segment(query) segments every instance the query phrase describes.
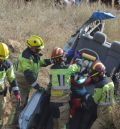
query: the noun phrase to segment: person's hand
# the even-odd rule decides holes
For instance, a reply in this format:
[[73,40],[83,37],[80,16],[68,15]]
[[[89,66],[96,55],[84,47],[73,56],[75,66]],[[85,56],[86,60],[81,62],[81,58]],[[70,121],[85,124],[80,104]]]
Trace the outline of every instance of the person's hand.
[[20,94],[17,94],[16,97],[17,102],[21,102],[21,98]]
[[53,58],[49,59],[51,60],[51,64],[54,64],[54,62]]
[[41,92],[45,91],[45,88],[41,87],[38,83],[34,86],[35,89]]
[[17,101],[21,101],[20,91],[18,90],[17,90],[13,91],[13,92],[15,96]]
[[45,88],[40,86],[38,90],[38,91],[43,92],[45,91]]
[[19,91],[15,91],[14,94],[17,102],[16,102],[18,109],[21,105],[21,96]]
[[75,51],[73,48],[69,50],[66,54],[66,56],[67,58],[74,55]]
[[75,51],[74,55],[73,59],[74,57],[74,60],[81,57],[80,56],[80,55],[78,51]]
[[45,95],[48,97],[52,96],[51,95],[51,91],[47,89],[45,91]]
[[77,94],[82,95],[80,96],[84,96],[87,92],[86,88],[84,87],[79,88],[81,89],[76,90]]

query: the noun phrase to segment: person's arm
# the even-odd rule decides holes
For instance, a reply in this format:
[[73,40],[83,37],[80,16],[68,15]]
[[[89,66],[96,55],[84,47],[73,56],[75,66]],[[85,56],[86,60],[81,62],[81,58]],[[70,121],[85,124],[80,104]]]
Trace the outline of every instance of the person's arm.
[[44,90],[44,88],[39,85],[41,84],[38,84],[37,79],[34,74],[31,70],[28,69],[24,71],[24,74],[25,78],[27,81],[32,87],[32,88],[36,89],[40,91]]
[[19,61],[19,67],[23,73],[25,77],[25,78],[28,83],[29,84],[33,87],[35,86],[31,84],[34,84],[37,79],[34,73],[33,68],[34,63],[32,59],[21,58]]
[[6,71],[6,75],[9,82],[10,83],[10,87],[12,91],[16,97],[17,100],[20,100],[21,99],[20,94],[20,92],[18,84],[16,80],[14,71],[13,66],[11,63],[10,65]]
[[102,88],[96,88],[95,87],[94,92],[93,98],[96,104],[99,104],[100,101],[103,95],[102,96],[103,90]]
[[102,96],[103,94],[102,101],[103,101],[109,104],[113,104],[114,102],[114,83],[112,82],[110,82],[103,87],[103,91]]
[[36,80],[37,80],[37,78],[33,70],[33,66],[34,64],[33,60],[28,58],[29,59],[22,57],[19,59],[19,68],[18,69],[22,72],[23,72],[25,78],[28,83],[29,84],[33,87],[31,88],[39,89],[40,87]]
[[41,57],[39,64],[40,62],[40,66],[45,67],[52,64],[51,59],[42,59]]
[[68,70],[68,74],[71,75],[77,72],[80,72],[80,68],[77,64],[73,64],[69,66]]
[[70,85],[71,81],[70,83],[71,79],[70,81],[71,77],[71,76],[75,75],[73,74],[80,71],[80,67],[79,67],[75,64],[71,64],[73,65],[70,65],[67,71],[67,77],[68,75],[67,81]]
[[[75,93],[77,96],[81,98],[82,105],[88,110],[93,110],[91,109],[97,106],[97,104],[94,99],[94,98],[91,94],[87,92],[86,87],[82,84],[80,84],[78,80],[79,80],[79,77],[78,79],[74,76],[71,76],[71,84],[73,85],[72,89],[73,95]],[[97,98],[98,100],[100,99],[98,98]],[[99,95],[98,96],[99,98]]]

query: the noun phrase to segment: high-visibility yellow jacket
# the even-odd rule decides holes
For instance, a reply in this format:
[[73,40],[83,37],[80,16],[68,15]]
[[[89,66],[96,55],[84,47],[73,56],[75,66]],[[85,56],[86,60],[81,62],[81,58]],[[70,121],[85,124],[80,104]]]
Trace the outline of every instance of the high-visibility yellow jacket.
[[31,48],[26,48],[19,56],[15,66],[16,66],[16,70],[19,72],[23,73],[25,77],[25,78],[29,84],[33,86],[33,87],[35,86],[38,75],[39,72],[41,67],[44,67],[51,64],[51,63],[50,59],[42,59],[41,54],[35,54],[29,49]]
[[2,92],[3,91],[5,87],[4,88],[5,84],[5,80],[6,78],[9,82],[13,92],[15,91],[19,91],[19,88],[15,77],[14,70],[13,66],[11,62],[7,60],[4,60],[0,65],[0,92]]

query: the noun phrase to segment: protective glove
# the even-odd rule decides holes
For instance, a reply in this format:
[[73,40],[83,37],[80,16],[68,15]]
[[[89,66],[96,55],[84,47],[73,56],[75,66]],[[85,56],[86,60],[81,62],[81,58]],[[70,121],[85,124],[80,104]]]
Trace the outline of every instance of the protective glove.
[[38,90],[41,92],[44,92],[45,90],[45,88],[41,87],[40,86]]
[[16,94],[16,100],[19,102],[21,102],[21,97],[19,93],[17,96]]
[[47,88],[44,92],[48,98],[49,97],[51,96],[51,89]]
[[74,57],[73,57],[75,61],[77,58],[80,58],[80,55],[78,51],[75,51]]
[[17,90],[15,91],[13,91],[17,101],[17,105],[20,106],[21,104],[21,96],[19,91]]
[[45,91],[45,88],[41,87],[38,83],[34,86],[35,89],[41,92]]
[[66,56],[67,58],[73,55],[74,55],[75,51],[73,48],[69,50],[66,54]]
[[81,87],[81,88],[76,90],[76,93],[82,96],[84,96],[87,92],[87,91],[85,87]]
[[45,66],[51,65],[53,63],[51,59],[44,59],[44,60],[46,64]]

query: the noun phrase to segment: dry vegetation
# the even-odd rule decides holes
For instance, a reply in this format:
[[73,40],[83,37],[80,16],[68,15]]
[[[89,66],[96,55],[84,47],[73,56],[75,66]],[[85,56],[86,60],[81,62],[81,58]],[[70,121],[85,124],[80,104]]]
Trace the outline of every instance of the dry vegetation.
[[[120,12],[114,9],[108,8],[107,8],[103,6],[94,5],[90,7],[87,3],[83,3],[82,5],[78,7],[73,7],[61,8],[55,8],[53,3],[52,0],[35,0],[34,2],[25,4],[22,0],[0,0],[0,40],[12,44],[15,48],[15,53],[11,54],[15,56],[20,52],[18,51],[22,51],[25,46],[25,42],[28,37],[32,34],[40,35],[44,40],[45,42],[45,49],[43,53],[46,53],[45,56],[50,57],[50,54],[53,47],[56,46],[62,47],[66,41],[67,41],[71,34],[73,34],[79,26],[83,24],[85,20],[87,20],[89,16],[91,16],[92,12],[96,10],[100,10],[109,11],[118,17],[115,20],[106,22],[105,31],[108,37],[108,40],[112,42],[112,41],[116,40],[120,41]],[[42,79],[44,80],[43,83],[46,83],[44,78],[44,74],[46,77],[47,73],[43,73]]]
[[[117,19],[116,19],[112,21],[107,21],[106,23],[105,32],[107,33],[109,40],[113,41],[114,40],[120,40],[120,35],[119,37],[120,31],[120,25],[119,27],[120,19],[119,17],[120,15],[115,9],[106,8],[103,6],[99,6],[95,5],[91,7],[87,4],[85,3],[83,4],[79,7],[70,7],[61,9],[57,9],[53,6],[49,6],[45,4],[44,4],[43,0],[34,0],[36,1],[32,3],[28,3],[26,6],[22,0],[16,0],[16,2],[13,1],[15,0],[0,0],[0,6],[1,4],[0,13],[0,36],[2,39],[9,40],[15,40],[20,42],[21,44],[21,49],[24,45],[25,47],[25,42],[26,38],[30,36],[32,34],[40,35],[44,40],[46,44],[46,50],[49,49],[49,53],[53,46],[63,46],[63,45],[70,36],[70,35],[74,33],[77,28],[91,15],[93,11],[98,10],[103,10],[112,12],[113,14],[117,16]],[[50,0],[48,0],[48,3],[50,3]],[[51,5],[53,5],[52,2]]]

